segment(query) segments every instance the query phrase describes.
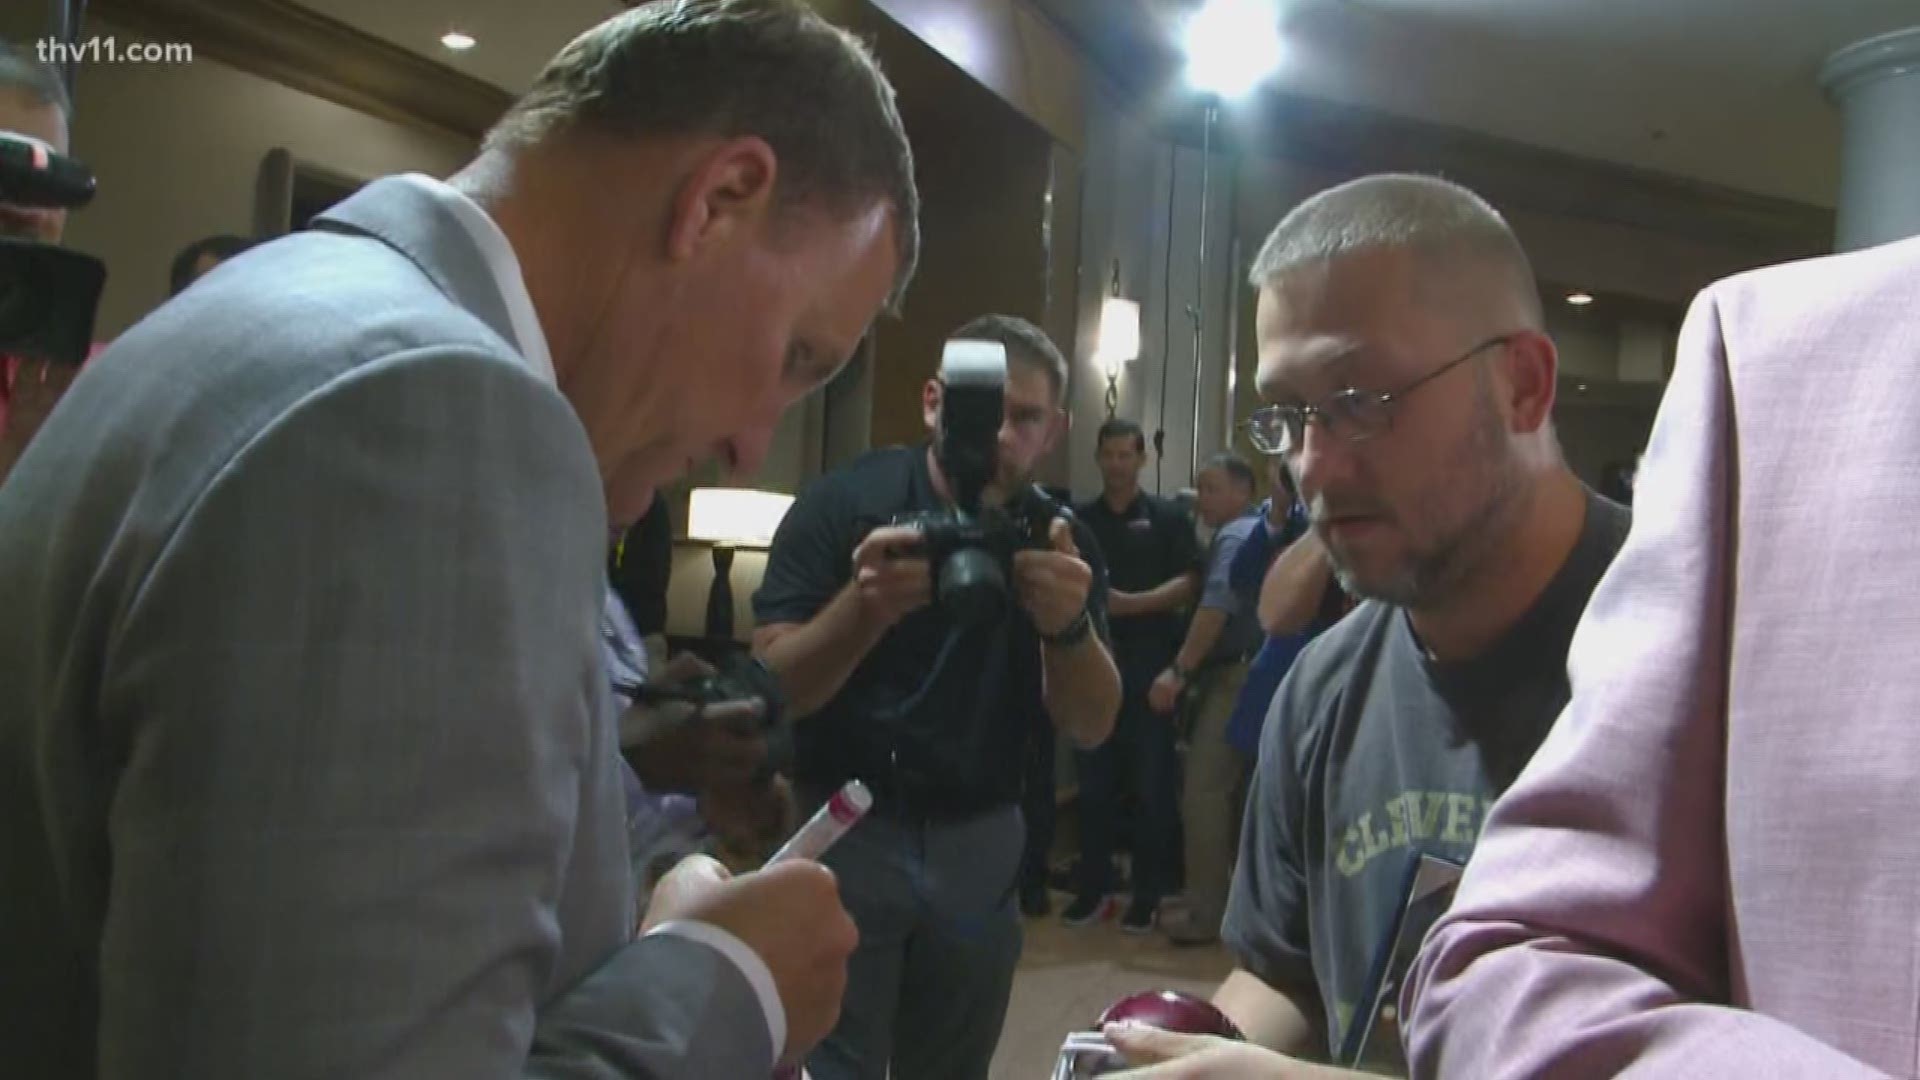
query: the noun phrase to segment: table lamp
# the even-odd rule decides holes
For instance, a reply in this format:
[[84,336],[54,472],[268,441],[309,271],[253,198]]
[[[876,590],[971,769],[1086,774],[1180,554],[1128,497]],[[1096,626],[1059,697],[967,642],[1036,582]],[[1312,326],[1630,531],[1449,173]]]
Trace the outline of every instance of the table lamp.
[[705,635],[710,639],[724,641],[734,638],[734,602],[730,577],[735,550],[743,547],[764,549],[770,546],[775,530],[794,500],[791,495],[749,489],[699,488],[691,491],[688,516],[688,538],[711,544],[714,573],[707,604]]

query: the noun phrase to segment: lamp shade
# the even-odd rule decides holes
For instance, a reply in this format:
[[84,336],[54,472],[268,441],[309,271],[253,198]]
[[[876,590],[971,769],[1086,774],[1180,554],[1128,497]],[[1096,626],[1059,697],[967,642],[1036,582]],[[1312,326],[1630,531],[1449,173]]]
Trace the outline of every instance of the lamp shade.
[[1104,372],[1111,376],[1118,373],[1122,365],[1138,357],[1140,349],[1140,305],[1135,301],[1119,297],[1107,297],[1102,305],[1096,356]]
[[776,529],[794,500],[792,495],[748,489],[716,488],[698,488],[691,491],[688,518],[688,537],[693,540],[747,547],[766,547],[770,544]]

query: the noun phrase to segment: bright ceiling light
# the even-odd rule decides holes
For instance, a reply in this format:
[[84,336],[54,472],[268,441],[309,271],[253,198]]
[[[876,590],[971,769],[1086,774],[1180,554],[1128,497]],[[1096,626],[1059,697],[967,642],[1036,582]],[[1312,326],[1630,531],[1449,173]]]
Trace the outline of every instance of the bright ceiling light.
[[1567,303],[1574,306],[1585,306],[1594,302],[1594,298],[1591,294],[1582,291],[1570,293],[1565,298]]
[[465,51],[472,48],[476,43],[476,39],[470,35],[459,31],[448,31],[440,40],[442,45],[446,48],[453,51]]
[[1278,67],[1282,52],[1278,10],[1273,0],[1209,0],[1186,24],[1184,39],[1187,81],[1195,89],[1233,99],[1249,92]]

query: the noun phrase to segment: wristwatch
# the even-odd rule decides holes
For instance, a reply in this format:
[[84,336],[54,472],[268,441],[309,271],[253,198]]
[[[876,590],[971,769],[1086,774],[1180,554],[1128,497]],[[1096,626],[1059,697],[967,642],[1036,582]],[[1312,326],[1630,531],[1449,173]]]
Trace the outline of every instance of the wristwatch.
[[1089,636],[1092,626],[1089,610],[1083,606],[1078,615],[1066,626],[1059,631],[1051,634],[1039,633],[1040,640],[1046,645],[1060,647],[1077,645]]

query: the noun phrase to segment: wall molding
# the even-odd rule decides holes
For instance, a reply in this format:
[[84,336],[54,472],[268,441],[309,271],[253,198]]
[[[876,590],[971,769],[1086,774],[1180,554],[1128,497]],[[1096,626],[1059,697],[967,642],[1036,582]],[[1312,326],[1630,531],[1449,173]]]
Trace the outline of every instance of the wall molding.
[[285,0],[93,0],[88,15],[159,40],[191,42],[196,54],[353,109],[397,123],[434,129],[477,141],[511,103],[513,96],[489,83],[433,61],[339,21]]

